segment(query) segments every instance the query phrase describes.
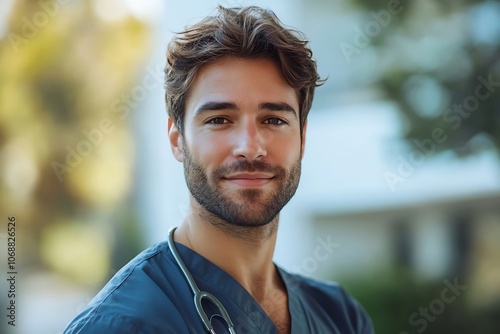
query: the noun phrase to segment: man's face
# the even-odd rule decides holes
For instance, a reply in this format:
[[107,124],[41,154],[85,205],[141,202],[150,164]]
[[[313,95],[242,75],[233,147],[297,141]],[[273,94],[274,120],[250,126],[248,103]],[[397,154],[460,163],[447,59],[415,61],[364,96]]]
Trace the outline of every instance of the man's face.
[[275,62],[268,59],[250,59],[225,57],[201,67],[191,87],[186,104],[184,127],[184,137],[180,136],[174,125],[169,120],[169,134],[174,154],[179,161],[183,161],[186,181],[192,196],[203,208],[217,217],[231,224],[241,226],[262,226],[272,221],[294,194],[299,182],[304,139],[300,132],[299,110],[298,99],[294,89],[288,85]]

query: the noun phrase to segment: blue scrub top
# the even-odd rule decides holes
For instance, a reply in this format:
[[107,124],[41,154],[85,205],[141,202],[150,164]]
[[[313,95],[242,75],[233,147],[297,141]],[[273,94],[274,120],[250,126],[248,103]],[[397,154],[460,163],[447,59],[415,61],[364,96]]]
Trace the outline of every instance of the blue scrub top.
[[[206,333],[203,324],[196,311],[192,293],[166,242],[162,242],[145,250],[123,267],[105,286],[83,311],[66,328],[63,334],[186,333]],[[289,273],[277,267],[287,290],[292,334],[322,333],[337,334],[370,334],[374,333],[370,318],[359,304],[338,285],[334,283],[321,281]],[[278,333],[274,324],[254,298],[230,275],[194,251],[176,242],[178,251],[201,290],[209,292],[221,301],[232,319],[237,334],[253,333]],[[215,317],[213,323],[217,333],[228,333],[223,322],[218,322]],[[208,316],[217,313],[210,303],[205,308]]]

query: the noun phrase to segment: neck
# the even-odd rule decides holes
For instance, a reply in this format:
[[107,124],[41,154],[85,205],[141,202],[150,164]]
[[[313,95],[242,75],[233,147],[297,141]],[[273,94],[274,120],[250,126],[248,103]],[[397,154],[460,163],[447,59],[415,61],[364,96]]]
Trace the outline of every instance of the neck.
[[240,283],[257,301],[267,299],[274,290],[283,286],[276,268],[272,261],[276,241],[278,221],[278,217],[265,226],[254,227],[235,226],[216,218],[192,200],[186,219],[177,229],[174,236],[174,240],[190,248],[210,261],[225,271]]

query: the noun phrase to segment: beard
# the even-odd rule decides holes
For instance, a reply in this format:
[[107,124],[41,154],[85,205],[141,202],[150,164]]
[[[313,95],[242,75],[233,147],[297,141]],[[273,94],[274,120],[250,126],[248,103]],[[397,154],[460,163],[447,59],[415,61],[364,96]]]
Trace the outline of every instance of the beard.
[[[262,161],[254,161],[240,160],[229,165],[220,167],[210,174],[205,170],[201,164],[195,161],[184,143],[184,172],[188,189],[197,202],[214,217],[233,226],[248,227],[260,227],[268,224],[276,218],[281,210],[295,194],[300,179],[301,169],[301,160],[300,156],[290,169],[272,165]],[[232,190],[235,194],[224,189],[220,184],[226,182],[223,177],[237,172],[260,172],[273,174],[274,190],[268,189],[246,189]],[[212,223],[216,224],[213,219],[209,219]]]

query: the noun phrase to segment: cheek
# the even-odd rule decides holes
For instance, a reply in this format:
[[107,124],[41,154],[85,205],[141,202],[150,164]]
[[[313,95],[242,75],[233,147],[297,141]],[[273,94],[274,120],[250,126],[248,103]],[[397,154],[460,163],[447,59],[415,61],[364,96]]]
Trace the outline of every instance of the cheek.
[[268,156],[274,163],[286,165],[291,165],[295,164],[297,160],[301,158],[301,143],[299,139],[298,139],[288,137],[284,138],[277,138],[268,148]]
[[196,161],[201,164],[207,169],[212,170],[218,167],[227,156],[229,151],[229,146],[227,138],[215,136],[209,136],[197,135],[194,140],[189,141],[189,146],[191,154]]

